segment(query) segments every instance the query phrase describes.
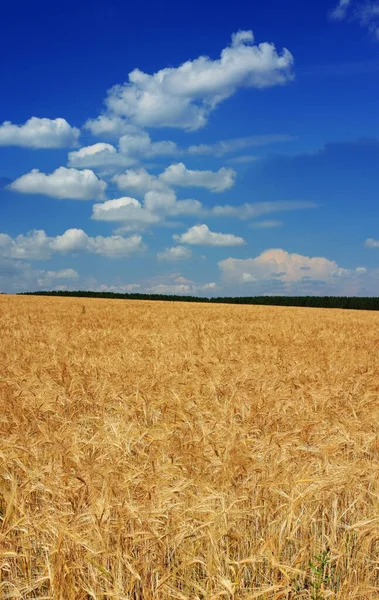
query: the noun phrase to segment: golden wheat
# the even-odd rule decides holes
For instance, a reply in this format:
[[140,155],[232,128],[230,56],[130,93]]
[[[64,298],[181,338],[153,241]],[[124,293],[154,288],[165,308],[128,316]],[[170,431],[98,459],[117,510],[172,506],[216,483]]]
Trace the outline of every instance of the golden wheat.
[[214,305],[161,302],[1,296],[0,305],[0,598],[68,600],[163,600],[356,598],[379,599],[379,315],[375,313],[315,309]]

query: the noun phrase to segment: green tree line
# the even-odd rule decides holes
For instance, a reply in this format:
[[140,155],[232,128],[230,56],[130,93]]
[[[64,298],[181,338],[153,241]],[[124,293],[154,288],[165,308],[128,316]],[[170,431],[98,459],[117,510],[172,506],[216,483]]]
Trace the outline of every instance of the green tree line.
[[26,292],[20,295],[32,295],[51,296],[101,298],[115,299],[172,301],[189,302],[215,303],[236,304],[262,305],[331,308],[363,310],[379,310],[379,297],[308,296],[264,296],[242,297],[214,297],[210,298],[191,296],[131,293],[125,294],[110,292],[98,292],[77,290],[79,291],[48,291]]

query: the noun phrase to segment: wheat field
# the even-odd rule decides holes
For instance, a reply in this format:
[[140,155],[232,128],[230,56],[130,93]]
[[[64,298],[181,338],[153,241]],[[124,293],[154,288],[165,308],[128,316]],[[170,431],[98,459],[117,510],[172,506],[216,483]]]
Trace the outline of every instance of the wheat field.
[[68,298],[0,296],[0,599],[111,600],[314,599],[379,598],[379,319],[378,313],[334,310]]

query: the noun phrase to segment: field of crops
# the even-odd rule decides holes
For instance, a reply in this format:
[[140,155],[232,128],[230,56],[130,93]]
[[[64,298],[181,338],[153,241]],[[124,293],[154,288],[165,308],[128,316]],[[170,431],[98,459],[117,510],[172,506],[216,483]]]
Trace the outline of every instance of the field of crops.
[[0,598],[67,600],[200,600],[225,599],[379,599],[379,313],[280,307],[212,305],[163,302],[0,296]]

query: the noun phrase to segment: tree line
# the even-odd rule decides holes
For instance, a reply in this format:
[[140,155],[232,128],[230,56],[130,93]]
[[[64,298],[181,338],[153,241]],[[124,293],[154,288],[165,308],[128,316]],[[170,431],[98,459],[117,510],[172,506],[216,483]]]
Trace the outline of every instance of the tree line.
[[228,304],[263,305],[298,307],[329,308],[364,310],[379,310],[379,297],[355,297],[333,296],[264,296],[242,297],[215,297],[209,298],[203,297],[159,294],[127,293],[126,294],[111,292],[79,291],[48,291],[26,292],[19,295],[63,296],[68,297],[78,297],[139,300],[153,300],[177,302],[223,303]]

